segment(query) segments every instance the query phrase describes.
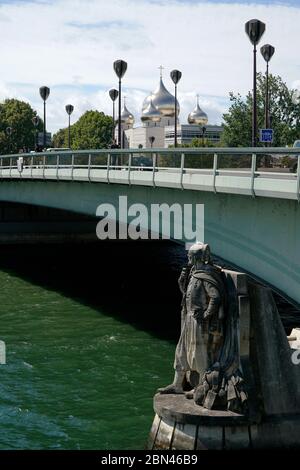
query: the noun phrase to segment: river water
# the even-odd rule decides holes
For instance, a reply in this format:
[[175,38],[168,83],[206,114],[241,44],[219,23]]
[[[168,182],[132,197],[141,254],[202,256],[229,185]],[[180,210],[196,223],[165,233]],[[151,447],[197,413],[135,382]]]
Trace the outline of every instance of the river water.
[[[184,249],[168,242],[102,243],[98,244],[0,246],[0,339],[5,341],[7,350],[7,365],[0,365],[0,449],[143,449],[153,419],[152,398],[157,388],[168,384],[173,379],[172,364],[180,327],[180,297],[177,286],[177,279],[181,266],[186,261]],[[287,313],[288,322],[300,322],[287,307],[281,309]]]

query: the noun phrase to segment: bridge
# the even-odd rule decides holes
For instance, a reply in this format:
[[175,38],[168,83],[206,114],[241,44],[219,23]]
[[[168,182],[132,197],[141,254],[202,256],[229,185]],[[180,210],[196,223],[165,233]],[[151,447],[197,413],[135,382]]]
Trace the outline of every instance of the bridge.
[[[179,148],[167,149],[88,150],[82,151],[36,153],[32,154],[6,155],[0,157],[0,201],[34,205],[71,211],[76,213],[95,216],[99,203],[110,203],[117,206],[119,195],[127,195],[129,204],[142,203],[149,207],[152,203],[204,204],[205,210],[204,240],[212,246],[213,253],[237,267],[264,281],[299,306],[300,302],[300,169],[297,163],[299,149],[259,148],[206,148],[200,149]],[[294,172],[274,166],[261,166],[270,154],[275,162],[277,157],[284,155],[295,158]]]

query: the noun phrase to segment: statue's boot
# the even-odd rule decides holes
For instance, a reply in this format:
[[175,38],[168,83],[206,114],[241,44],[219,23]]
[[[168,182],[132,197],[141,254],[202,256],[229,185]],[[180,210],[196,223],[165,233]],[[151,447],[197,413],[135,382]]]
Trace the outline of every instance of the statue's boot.
[[185,394],[186,398],[191,399],[195,398],[194,397],[194,395],[195,389],[192,389],[192,390],[185,392]]
[[163,394],[182,394],[184,393],[183,388],[183,382],[185,375],[185,371],[175,371],[175,374],[173,383],[163,388],[159,388],[156,392]]

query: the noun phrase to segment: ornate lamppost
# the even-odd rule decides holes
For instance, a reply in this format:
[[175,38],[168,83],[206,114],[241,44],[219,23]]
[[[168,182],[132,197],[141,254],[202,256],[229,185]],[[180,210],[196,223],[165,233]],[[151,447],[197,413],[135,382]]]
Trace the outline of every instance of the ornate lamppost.
[[65,107],[66,111],[68,115],[68,146],[69,150],[71,147],[71,139],[70,122],[70,118],[72,113],[74,109],[74,106],[70,104],[67,104]]
[[117,60],[113,63],[113,67],[115,72],[119,79],[119,90],[118,95],[119,99],[118,108],[118,144],[120,148],[122,148],[121,127],[121,81],[126,72],[127,68],[127,64],[125,61],[121,60]]
[[118,97],[119,93],[118,90],[114,89],[110,89],[112,90],[109,90],[109,94],[111,99],[113,103],[113,123],[112,138],[114,142],[115,136],[115,102]]
[[269,62],[273,55],[275,51],[275,49],[272,45],[268,44],[263,45],[260,50],[263,57],[266,62],[266,85],[265,106],[265,128],[269,128],[270,126],[269,113]]
[[43,143],[44,149],[46,146],[46,101],[50,94],[50,88],[46,86],[42,86],[44,87],[40,87],[39,92],[44,104],[44,113],[43,132]]
[[181,78],[182,74],[179,70],[172,70],[170,74],[172,80],[175,85],[175,117],[174,136],[174,146],[176,149],[177,145],[177,85]]
[[257,142],[257,106],[256,83],[256,55],[257,51],[256,47],[260,40],[265,30],[265,23],[262,22],[256,19],[253,19],[248,21],[245,25],[245,30],[250,40],[254,47],[253,50],[253,98],[252,121],[252,146],[256,148]]
[[155,140],[155,137],[153,136],[149,136],[149,138],[148,138],[150,143],[151,149],[153,146],[153,144]]

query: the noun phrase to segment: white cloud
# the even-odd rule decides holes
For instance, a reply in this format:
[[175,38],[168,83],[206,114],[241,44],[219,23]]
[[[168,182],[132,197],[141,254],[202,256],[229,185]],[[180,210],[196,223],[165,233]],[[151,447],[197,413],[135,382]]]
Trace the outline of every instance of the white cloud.
[[[188,113],[194,106],[196,92],[200,93],[200,104],[208,114],[210,122],[219,122],[228,104],[227,98],[229,90],[245,94],[251,87],[252,59],[251,45],[244,31],[244,23],[254,16],[267,23],[267,29],[261,44],[269,42],[277,49],[270,65],[271,71],[282,76],[289,86],[300,79],[299,65],[300,61],[295,51],[299,42],[300,9],[282,5],[260,5],[169,2],[163,4],[137,0],[58,0],[54,2],[24,3],[5,3],[0,6],[0,40],[2,44],[0,98],[15,96],[30,102],[42,114],[42,104],[38,92],[39,85],[51,86],[51,94],[48,101],[48,129],[54,131],[67,123],[64,105],[69,102],[75,105],[73,121],[87,109],[100,109],[106,112],[111,112],[111,103],[107,90],[118,85],[112,66],[113,59],[122,58],[128,62],[128,70],[124,78],[124,85],[129,109],[138,115],[144,96],[157,86],[158,78],[158,66],[162,63],[165,68],[164,74],[166,86],[172,91],[173,85],[169,77],[169,70],[179,68],[183,74],[179,87],[179,96],[181,104],[181,118],[184,123]],[[258,69],[265,70],[263,60],[258,53]]]

